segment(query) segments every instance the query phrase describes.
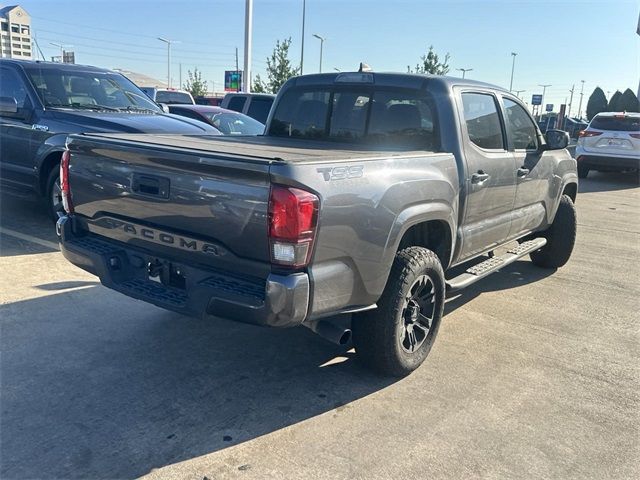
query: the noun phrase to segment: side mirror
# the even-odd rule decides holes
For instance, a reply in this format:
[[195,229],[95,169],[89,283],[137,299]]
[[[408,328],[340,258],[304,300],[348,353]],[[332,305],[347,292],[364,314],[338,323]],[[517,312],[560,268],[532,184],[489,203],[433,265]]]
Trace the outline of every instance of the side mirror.
[[545,137],[547,145],[547,150],[556,150],[563,149],[567,147],[569,143],[569,137],[568,133],[562,130],[552,129],[546,132]]
[[160,103],[158,104],[164,113],[170,113],[169,106],[165,103]]
[[0,114],[12,114],[14,115],[18,113],[18,108],[16,99],[12,97],[0,97]]

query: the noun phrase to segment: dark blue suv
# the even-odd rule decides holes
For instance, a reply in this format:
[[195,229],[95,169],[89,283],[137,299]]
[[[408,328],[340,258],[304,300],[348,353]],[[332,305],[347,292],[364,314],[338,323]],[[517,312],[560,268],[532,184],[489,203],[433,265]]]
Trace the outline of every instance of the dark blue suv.
[[88,66],[32,61],[1,59],[0,64],[0,178],[3,191],[36,194],[44,198],[49,215],[55,220],[61,207],[58,167],[68,134],[97,132],[148,133],[164,133],[202,135],[219,135],[218,131],[205,123],[166,113],[126,77],[110,70]]

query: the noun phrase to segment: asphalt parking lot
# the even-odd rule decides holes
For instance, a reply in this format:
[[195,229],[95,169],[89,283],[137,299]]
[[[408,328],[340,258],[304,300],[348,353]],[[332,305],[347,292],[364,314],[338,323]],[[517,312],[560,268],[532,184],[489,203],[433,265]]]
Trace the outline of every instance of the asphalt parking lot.
[[398,381],[374,377],[357,364],[352,353],[331,345],[305,329],[269,330],[224,321],[206,322],[183,317],[106,290],[91,276],[66,262],[56,248],[54,230],[34,203],[3,196],[1,207],[0,282],[0,477],[4,479],[49,478],[190,478],[302,478],[536,478],[640,478],[640,188],[630,175],[593,173],[580,184],[578,241],[571,263],[555,272],[538,269],[524,259],[449,300],[438,340],[426,364],[408,378]]

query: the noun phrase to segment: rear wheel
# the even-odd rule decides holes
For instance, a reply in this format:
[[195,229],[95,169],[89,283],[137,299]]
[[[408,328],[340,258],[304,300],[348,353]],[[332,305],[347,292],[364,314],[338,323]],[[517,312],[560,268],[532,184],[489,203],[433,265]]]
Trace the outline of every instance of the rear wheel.
[[443,313],[445,294],[445,282],[443,270],[438,257],[432,251],[419,247],[409,247],[397,253],[389,279],[376,310],[355,315],[352,324],[354,346],[361,361],[367,366],[385,375],[398,376],[405,376],[420,366],[427,356],[435,340]]
[[54,222],[58,220],[58,212],[64,212],[62,201],[62,197],[60,185],[59,170],[58,165],[54,165],[48,176],[45,191],[44,201],[47,214]]
[[568,195],[562,195],[554,221],[548,229],[540,235],[547,239],[547,244],[540,249],[531,253],[530,258],[535,265],[545,268],[557,268],[561,267],[567,263],[571,255],[575,243],[577,228],[577,218],[575,206]]

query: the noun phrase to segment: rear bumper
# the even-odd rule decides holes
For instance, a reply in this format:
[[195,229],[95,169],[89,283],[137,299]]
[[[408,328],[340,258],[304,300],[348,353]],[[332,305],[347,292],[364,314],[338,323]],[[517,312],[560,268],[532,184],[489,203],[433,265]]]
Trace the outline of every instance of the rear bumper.
[[613,171],[629,169],[636,169],[640,168],[640,157],[601,155],[594,155],[577,153],[577,161],[579,165],[583,165],[596,170],[611,170]]
[[171,268],[178,269],[184,281],[184,289],[150,280],[148,276],[148,265],[150,261],[169,262],[139,249],[132,248],[121,242],[115,242],[93,234],[77,235],[74,231],[72,217],[64,216],[59,219],[56,227],[63,255],[73,264],[99,277],[103,285],[124,294],[185,315],[199,317],[220,317],[241,322],[274,327],[288,327],[300,325],[307,315],[309,304],[309,279],[306,273],[283,275],[270,274],[266,279],[261,279],[179,263],[171,263]]

